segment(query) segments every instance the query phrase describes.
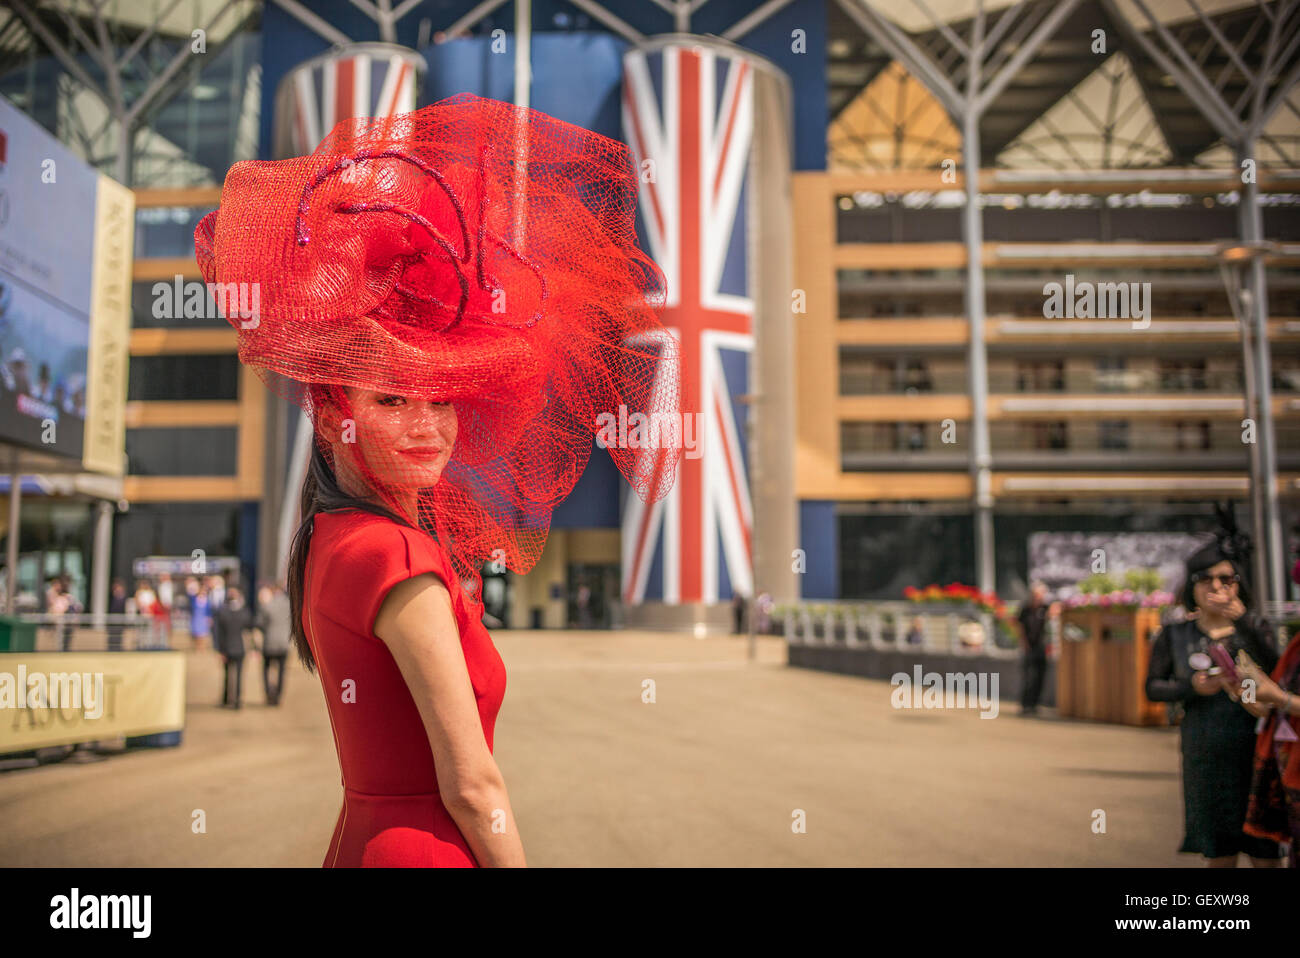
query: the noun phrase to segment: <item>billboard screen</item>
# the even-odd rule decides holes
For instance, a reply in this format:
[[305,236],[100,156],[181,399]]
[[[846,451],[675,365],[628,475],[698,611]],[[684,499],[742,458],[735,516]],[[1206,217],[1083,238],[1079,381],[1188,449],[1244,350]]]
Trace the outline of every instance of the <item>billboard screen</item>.
[[[95,420],[95,387],[111,380],[112,389],[101,395],[98,429],[118,418],[125,399],[124,358],[113,349],[100,370],[92,357],[110,340],[124,346],[129,327],[128,301],[112,290],[129,290],[130,264],[129,248],[133,202],[131,193],[84,163],[27,115],[0,97],[0,443],[10,443],[79,462],[85,457],[88,413]],[[121,252],[109,257],[101,255],[107,245]],[[113,227],[100,230],[107,211]],[[118,463],[110,459],[107,471],[115,473]]]

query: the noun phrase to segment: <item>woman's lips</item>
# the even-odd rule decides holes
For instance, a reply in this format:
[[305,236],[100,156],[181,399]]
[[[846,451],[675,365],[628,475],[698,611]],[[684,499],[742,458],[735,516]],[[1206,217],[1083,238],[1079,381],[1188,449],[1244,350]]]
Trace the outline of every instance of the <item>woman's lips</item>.
[[400,450],[403,454],[420,459],[435,459],[442,455],[442,450],[435,447],[423,447],[404,450]]

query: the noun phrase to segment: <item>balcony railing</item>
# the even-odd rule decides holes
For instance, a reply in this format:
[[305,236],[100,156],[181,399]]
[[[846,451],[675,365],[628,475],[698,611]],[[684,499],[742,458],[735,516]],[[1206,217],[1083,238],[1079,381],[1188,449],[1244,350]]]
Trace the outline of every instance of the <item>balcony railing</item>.
[[[1238,371],[1210,368],[1199,372],[1190,370],[1164,371],[1148,368],[1108,370],[1088,370],[1070,369],[1058,374],[1030,370],[1020,371],[1003,364],[992,364],[988,378],[989,393],[997,395],[1059,395],[1113,393],[1132,395],[1242,395],[1244,388],[1243,378]],[[931,362],[899,374],[861,367],[870,365],[869,361],[849,363],[841,359],[840,394],[846,396],[871,395],[965,395],[970,391],[965,363]],[[1300,393],[1300,364],[1274,363],[1272,391],[1284,393]]]
[[[989,423],[993,468],[1003,470],[1056,470],[1067,468],[1089,470],[1234,471],[1248,468],[1248,437],[1235,419],[1188,419],[1175,421],[1144,419],[1000,420]],[[841,429],[841,466],[844,471],[949,470],[965,468],[969,461],[969,422],[958,422],[946,434],[953,442],[944,443],[945,432],[940,424],[925,422],[877,423],[845,422]],[[1300,422],[1282,419],[1274,421],[1280,467],[1287,469],[1300,468]]]

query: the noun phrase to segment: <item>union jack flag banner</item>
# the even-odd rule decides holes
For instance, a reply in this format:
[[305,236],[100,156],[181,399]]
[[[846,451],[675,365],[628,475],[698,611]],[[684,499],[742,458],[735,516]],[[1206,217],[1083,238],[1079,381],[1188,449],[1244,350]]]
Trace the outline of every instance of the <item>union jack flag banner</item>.
[[627,605],[657,600],[670,605],[726,600],[737,592],[752,595],[752,509],[747,476],[746,410],[739,398],[747,391],[754,315],[747,236],[754,98],[753,66],[722,45],[669,41],[629,51],[624,60],[623,135],[635,154],[641,174],[640,221],[648,251],[664,271],[668,290],[663,322],[679,342],[683,413],[694,421],[681,424],[686,447],[670,495],[648,506],[627,495],[622,528],[622,594]]
[[377,117],[416,110],[419,77],[426,69],[424,58],[412,50],[387,44],[367,43],[347,47],[303,63],[284,77],[277,90],[273,144],[274,159],[280,159],[310,154],[338,121],[356,116]]

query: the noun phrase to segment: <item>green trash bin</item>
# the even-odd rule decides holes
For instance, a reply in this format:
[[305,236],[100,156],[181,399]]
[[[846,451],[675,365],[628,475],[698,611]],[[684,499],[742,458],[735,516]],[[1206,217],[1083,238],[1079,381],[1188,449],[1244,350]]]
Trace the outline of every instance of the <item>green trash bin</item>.
[[37,627],[36,623],[24,621],[17,616],[5,615],[0,615],[0,652],[35,652]]

